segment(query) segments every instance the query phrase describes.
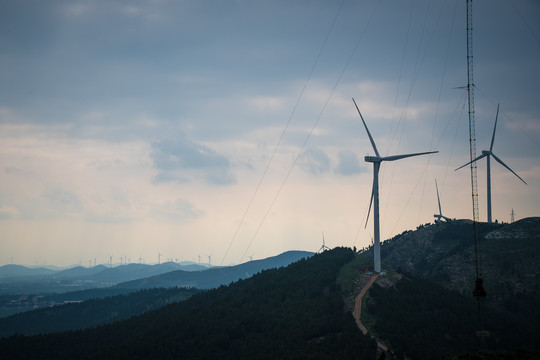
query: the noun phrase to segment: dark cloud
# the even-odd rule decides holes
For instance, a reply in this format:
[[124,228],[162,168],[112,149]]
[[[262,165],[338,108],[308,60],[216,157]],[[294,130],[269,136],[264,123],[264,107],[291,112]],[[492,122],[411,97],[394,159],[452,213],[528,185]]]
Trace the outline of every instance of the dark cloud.
[[186,182],[192,180],[192,176],[201,176],[207,181],[213,184],[224,185],[230,184],[235,182],[235,177],[231,174],[230,163],[228,158],[205,146],[194,142],[184,137],[176,137],[178,138],[155,141],[151,144],[152,149],[150,155],[154,166],[159,172],[154,179],[154,183],[167,182]]
[[326,153],[319,149],[308,149],[303,152],[301,156],[299,164],[301,168],[308,172],[316,175],[324,173],[330,171],[330,160]]
[[362,173],[366,171],[366,169],[360,166],[357,155],[350,151],[343,151],[339,153],[339,161],[338,165],[335,169],[335,173],[346,176],[350,176]]

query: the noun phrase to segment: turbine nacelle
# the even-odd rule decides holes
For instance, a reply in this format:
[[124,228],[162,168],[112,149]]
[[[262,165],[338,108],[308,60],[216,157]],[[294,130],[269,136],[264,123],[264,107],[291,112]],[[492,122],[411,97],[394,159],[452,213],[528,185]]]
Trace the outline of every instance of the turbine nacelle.
[[370,162],[375,163],[379,162],[379,163],[381,162],[381,158],[376,156],[365,156],[364,158],[366,162]]
[[492,155],[492,152],[487,150],[482,150],[482,155],[486,156],[488,155]]

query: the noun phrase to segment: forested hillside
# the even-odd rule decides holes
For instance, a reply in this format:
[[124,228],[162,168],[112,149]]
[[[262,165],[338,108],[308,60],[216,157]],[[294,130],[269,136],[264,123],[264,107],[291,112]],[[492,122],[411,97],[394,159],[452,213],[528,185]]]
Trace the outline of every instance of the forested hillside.
[[[476,300],[471,296],[467,297],[443,288],[442,286],[431,281],[411,276],[402,277],[398,282],[393,276],[385,276],[373,285],[364,303],[365,313],[364,318],[371,333],[390,347],[393,353],[413,359],[439,359],[467,353],[477,353],[481,351],[501,352],[508,351],[514,352],[520,349],[539,350],[537,324],[529,318],[522,318],[483,305],[479,314]],[[490,336],[480,338],[475,335],[478,330],[488,331]]]
[[294,263],[286,268],[264,271],[249,279],[193,296],[185,301],[173,304],[128,320],[88,330],[29,337],[20,336],[0,339],[0,353],[8,359],[39,358],[70,359],[78,358],[95,359],[109,358],[124,359],[175,359],[179,358],[214,359],[274,359],[278,358],[335,359],[374,359],[376,348],[375,342],[359,331],[350,313],[344,311],[344,305],[340,289],[336,284],[336,277],[341,267],[355,257],[351,249],[338,248]]
[[[475,256],[472,223],[466,220],[419,226],[416,231],[407,231],[381,244],[381,259],[388,274],[380,277],[364,298],[365,318],[369,331],[386,344],[395,353],[408,356],[414,359],[440,358],[485,350],[497,351],[540,350],[540,275],[540,218],[528,218],[509,224],[477,224],[484,283],[488,296],[481,301],[480,312],[472,293],[475,277]],[[371,264],[373,254],[371,249],[361,254]],[[490,336],[480,339],[475,337],[478,330],[485,330]],[[356,291],[364,285],[358,275],[359,282]]]
[[[144,290],[131,293],[101,298],[93,298],[80,302],[75,302],[21,313],[0,319],[0,338],[16,334],[25,335],[42,334],[93,327],[121,320],[153,310],[174,302],[182,301],[200,291],[196,289],[173,288],[169,289],[160,288]],[[96,294],[102,293],[105,289],[84,291]]]
[[[540,218],[526,218],[511,224],[492,224],[482,223],[478,224],[479,258],[485,288],[488,294],[486,301],[502,310],[521,313],[540,317],[537,304],[540,304]],[[407,231],[383,243],[381,247],[381,257],[383,262],[395,269],[400,269],[411,274],[436,281],[448,289],[454,290],[467,296],[471,295],[475,279],[475,254],[472,227],[472,223],[468,221],[454,221],[449,223],[421,226],[415,231]]]

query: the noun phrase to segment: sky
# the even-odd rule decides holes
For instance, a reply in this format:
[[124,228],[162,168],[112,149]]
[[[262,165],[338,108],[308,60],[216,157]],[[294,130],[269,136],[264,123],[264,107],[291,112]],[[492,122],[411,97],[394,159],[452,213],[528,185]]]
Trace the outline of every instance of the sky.
[[[469,135],[466,94],[466,0],[263,1],[223,0],[46,1],[4,0],[0,4],[0,264],[66,265],[125,261],[155,263],[159,260],[211,261],[212,265],[228,265],[271,256],[290,250],[318,251],[324,239],[327,246],[367,247],[373,234],[372,215],[365,226],[372,185],[372,165],[363,158],[374,153],[351,98],[355,98],[382,155],[438,150],[437,154],[382,163],[380,175],[381,240],[433,221],[438,210],[435,183],[437,178],[443,214],[454,219],[472,218],[470,169],[453,170],[469,161]],[[477,155],[489,147],[498,102],[500,110],[493,152],[525,180],[527,185],[492,160],[493,219],[508,222],[513,208],[517,219],[540,215],[540,1],[529,0],[475,0],[473,45]],[[486,162],[478,162],[479,219],[486,222]]]

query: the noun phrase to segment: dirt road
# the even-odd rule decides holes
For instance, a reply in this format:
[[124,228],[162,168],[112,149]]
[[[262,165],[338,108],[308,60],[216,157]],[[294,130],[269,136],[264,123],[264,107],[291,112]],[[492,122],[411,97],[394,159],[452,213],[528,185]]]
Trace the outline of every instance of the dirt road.
[[[360,292],[355,299],[355,306],[353,311],[353,315],[358,326],[365,336],[368,331],[362,323],[361,320],[361,313],[362,299],[365,294],[373,284],[378,277],[378,273],[371,276],[369,281]],[[388,351],[387,347],[383,344],[377,341],[378,348],[386,352]]]

